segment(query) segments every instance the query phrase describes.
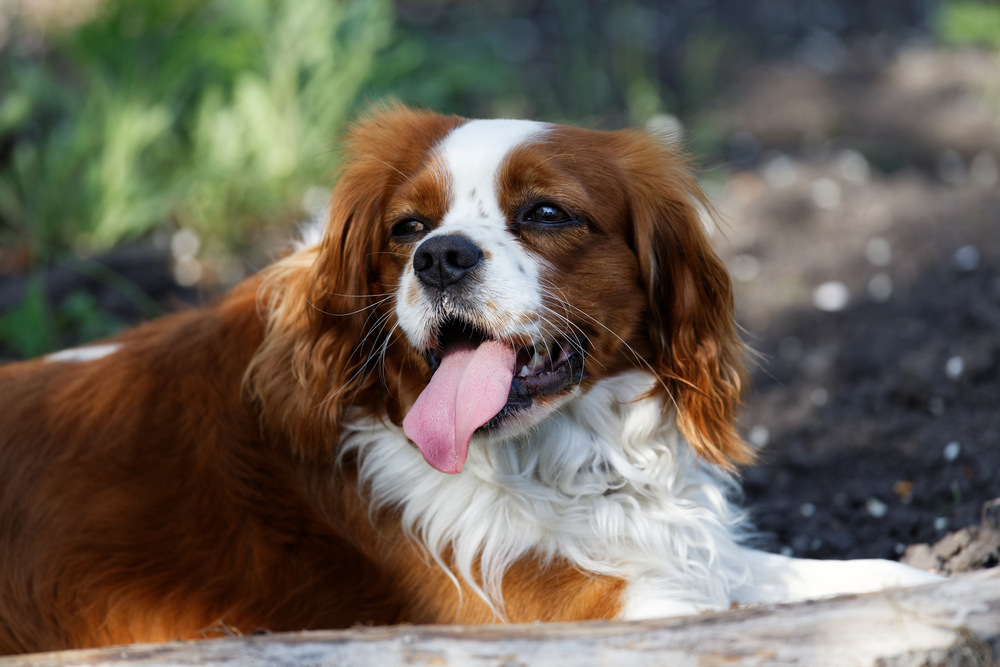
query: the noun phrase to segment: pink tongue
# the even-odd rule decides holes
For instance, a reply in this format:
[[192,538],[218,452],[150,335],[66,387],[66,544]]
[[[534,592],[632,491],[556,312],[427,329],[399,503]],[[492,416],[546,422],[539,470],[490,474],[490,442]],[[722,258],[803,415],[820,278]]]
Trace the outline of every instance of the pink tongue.
[[446,347],[439,367],[403,421],[404,434],[417,445],[427,462],[441,472],[452,474],[460,472],[466,460],[469,442],[474,431],[495,416],[506,404],[517,354],[512,346],[487,339],[477,346],[467,341],[453,343]]

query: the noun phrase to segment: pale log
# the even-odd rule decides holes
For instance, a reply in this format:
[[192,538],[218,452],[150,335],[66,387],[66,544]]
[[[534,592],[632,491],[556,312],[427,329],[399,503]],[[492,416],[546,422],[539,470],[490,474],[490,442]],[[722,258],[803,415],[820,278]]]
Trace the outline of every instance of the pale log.
[[996,665],[1000,639],[1000,567],[959,576],[939,584],[810,602],[756,607],[675,619],[624,623],[604,622],[509,626],[399,626],[267,635],[27,655],[0,659],[0,667],[94,665],[159,667],[199,665],[282,666],[367,666],[388,667],[422,665],[441,667],[560,666],[700,666],[852,666],[895,667]]

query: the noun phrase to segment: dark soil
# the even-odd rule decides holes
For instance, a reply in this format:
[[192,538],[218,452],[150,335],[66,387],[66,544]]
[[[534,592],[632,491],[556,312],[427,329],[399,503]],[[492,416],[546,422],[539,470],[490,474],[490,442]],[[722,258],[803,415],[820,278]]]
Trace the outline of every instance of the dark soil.
[[[737,277],[738,306],[750,342],[762,355],[743,418],[747,434],[761,446],[761,464],[745,471],[746,500],[766,548],[814,558],[900,557],[908,544],[936,542],[952,531],[978,522],[983,503],[1000,495],[1000,190],[997,183],[1000,71],[990,59],[975,53],[946,53],[926,49],[906,52],[885,68],[824,78],[801,68],[771,65],[746,74],[736,98],[717,110],[717,121],[757,154],[743,164],[734,159],[723,167],[728,181],[716,198],[728,224],[719,246]],[[836,280],[848,303],[840,310],[826,313],[814,304],[817,287]],[[978,567],[996,563],[997,546],[992,557],[980,558]],[[897,167],[878,165],[887,154]],[[857,169],[858,154],[869,168]]]

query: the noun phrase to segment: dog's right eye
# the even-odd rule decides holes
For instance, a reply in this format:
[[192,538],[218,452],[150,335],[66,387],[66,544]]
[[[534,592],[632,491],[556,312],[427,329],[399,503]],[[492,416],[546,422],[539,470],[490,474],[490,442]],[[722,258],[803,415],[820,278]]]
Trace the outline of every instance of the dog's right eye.
[[391,235],[396,238],[401,238],[414,235],[424,231],[425,225],[418,220],[412,219],[406,219],[394,225],[391,231]]

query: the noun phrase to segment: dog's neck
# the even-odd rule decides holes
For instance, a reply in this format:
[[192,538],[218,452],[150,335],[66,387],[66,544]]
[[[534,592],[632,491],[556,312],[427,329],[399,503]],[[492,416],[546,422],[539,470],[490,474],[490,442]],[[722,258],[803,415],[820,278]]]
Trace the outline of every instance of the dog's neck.
[[596,383],[584,395],[573,397],[527,434],[509,440],[473,442],[466,468],[459,475],[447,475],[430,468],[398,428],[386,428],[385,421],[357,416],[346,421],[340,455],[357,454],[360,483],[375,506],[398,508],[405,531],[422,543],[443,566],[442,554],[451,553],[453,569],[502,614],[501,579],[508,566],[525,555],[565,558],[582,569],[596,573],[655,579],[657,587],[692,603],[719,604],[743,576],[733,537],[742,518],[726,498],[736,485],[715,466],[694,460],[688,446],[679,436],[670,410],[664,410],[660,399],[643,398],[656,380],[648,373],[634,372]]

